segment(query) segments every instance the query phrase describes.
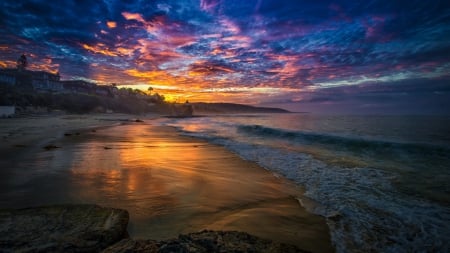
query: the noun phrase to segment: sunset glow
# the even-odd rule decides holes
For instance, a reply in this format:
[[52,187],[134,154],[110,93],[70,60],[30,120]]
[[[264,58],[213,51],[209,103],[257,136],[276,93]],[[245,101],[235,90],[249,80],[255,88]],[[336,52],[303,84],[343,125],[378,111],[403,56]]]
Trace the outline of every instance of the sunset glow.
[[[308,103],[325,104],[341,104],[340,99],[349,100],[361,106],[372,104],[380,106],[388,100],[391,105],[419,99],[413,95],[419,91],[424,102],[447,99],[433,94],[444,93],[450,76],[449,48],[450,24],[448,20],[449,6],[441,1],[372,1],[368,3],[348,1],[289,1],[255,0],[245,1],[202,0],[198,1],[128,1],[99,1],[87,3],[63,1],[56,4],[46,1],[3,1],[0,5],[0,67],[13,67],[19,54],[26,53],[30,62],[30,69],[59,72],[64,79],[82,78],[104,84],[115,83],[121,85],[140,87],[152,87],[167,98],[193,101],[288,105],[300,108]],[[348,98],[348,89],[355,93]],[[396,95],[405,92],[409,97]],[[430,93],[422,93],[425,86]],[[379,94],[371,93],[374,88]],[[339,98],[329,94],[338,94]]]

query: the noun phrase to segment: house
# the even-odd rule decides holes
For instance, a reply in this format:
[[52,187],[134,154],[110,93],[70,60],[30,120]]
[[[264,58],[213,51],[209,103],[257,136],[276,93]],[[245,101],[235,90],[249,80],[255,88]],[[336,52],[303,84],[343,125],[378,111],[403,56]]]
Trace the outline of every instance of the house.
[[16,76],[13,70],[14,69],[0,69],[0,84],[4,84],[8,85],[13,86],[16,84]]
[[98,86],[97,84],[81,80],[60,80],[60,75],[44,71],[36,71],[26,70],[23,66],[20,68],[14,68],[0,69],[0,84],[4,84],[17,87],[26,90],[33,90],[39,92],[71,93],[78,93],[102,96],[113,97],[118,94],[118,88],[114,86]]
[[54,92],[63,92],[64,89],[64,85],[60,82],[60,77],[59,73],[53,74],[48,72],[42,71],[33,71],[32,74],[32,83],[33,89],[37,91]]
[[39,91],[56,91],[62,88],[62,85],[58,85],[59,81],[59,74],[54,74],[43,71],[32,71],[24,69],[12,68],[7,68],[5,69],[0,69],[0,83],[8,84],[9,85],[24,89],[31,89]]
[[14,68],[7,68],[5,69],[0,69],[0,75],[4,83],[15,86],[19,88],[32,89],[32,71]]

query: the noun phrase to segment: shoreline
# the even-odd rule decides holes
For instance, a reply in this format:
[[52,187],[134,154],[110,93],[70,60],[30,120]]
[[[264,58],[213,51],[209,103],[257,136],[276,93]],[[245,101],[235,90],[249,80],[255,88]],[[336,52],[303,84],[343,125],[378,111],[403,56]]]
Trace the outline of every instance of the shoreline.
[[[2,141],[0,143],[0,151],[13,147],[20,148],[28,146],[36,146],[63,137],[65,133],[71,133],[84,132],[99,128],[110,127],[137,120],[136,115],[119,113],[107,114],[97,113],[99,114],[69,114],[64,113],[60,114],[43,114],[31,115],[9,118],[0,118],[0,137]],[[156,118],[156,114],[152,116]]]
[[[124,150],[103,143],[111,138],[125,137],[128,129],[125,124],[130,123],[137,128],[131,137],[150,127],[150,139],[166,143],[147,148],[153,157],[141,157],[152,162],[148,164],[159,164],[160,168],[152,168],[152,177],[139,183],[144,185],[151,180],[161,177],[153,183],[163,180],[165,189],[162,195],[169,194],[171,198],[178,197],[183,203],[166,203],[167,209],[157,209],[160,213],[149,220],[141,219],[141,214],[137,214],[130,210],[131,220],[128,232],[145,234],[149,231],[136,231],[138,223],[144,221],[153,226],[148,230],[157,230],[160,236],[138,236],[137,238],[165,239],[173,237],[174,233],[197,232],[202,229],[223,230],[238,230],[276,241],[293,244],[301,248],[315,252],[333,252],[330,235],[324,218],[307,212],[300,204],[296,198],[303,193],[298,186],[284,178],[277,178],[270,172],[252,162],[246,161],[222,147],[210,144],[205,141],[181,135],[169,127],[158,127],[147,124],[152,122],[146,118],[146,122],[133,122],[134,115],[118,114],[96,114],[92,115],[66,115],[48,118],[28,119],[18,119],[15,126],[6,127],[0,120],[0,130],[3,138],[5,132],[14,130],[8,142],[2,142],[0,150],[10,151],[12,161],[28,154],[23,152],[15,152],[11,149],[27,150],[36,153],[44,143],[64,143],[63,147],[69,146],[79,142],[63,134],[70,132],[79,132],[82,138],[96,141],[95,148],[103,147],[114,154],[123,155]],[[77,189],[76,199],[85,200],[93,200],[97,197],[101,201],[106,201],[97,196],[97,192],[93,192]],[[181,152],[192,153],[189,163],[181,164],[184,160],[165,162]],[[79,172],[74,176],[81,182],[87,180],[85,176],[98,171],[80,171],[76,166],[70,170]],[[175,165],[174,174],[164,178],[168,168]],[[180,186],[182,191],[194,191],[179,198]],[[110,129],[122,132],[116,136],[110,136]],[[182,174],[181,178],[171,182],[176,173]],[[142,166],[149,166],[140,160],[133,163]],[[191,207],[192,203],[183,201],[199,202],[199,206]],[[135,173],[133,168],[120,173]],[[136,159],[131,152],[126,159]],[[41,131],[48,125],[53,126],[47,131]],[[198,172],[188,171],[194,167],[199,168]],[[105,203],[98,203],[103,206],[112,206]],[[183,208],[180,212],[176,210],[177,206]],[[32,127],[26,125],[31,119]],[[97,158],[101,159],[103,153],[99,153]],[[138,179],[145,174],[137,174]],[[250,181],[258,181],[253,186]],[[64,148],[57,152],[66,152]],[[211,200],[207,198],[218,198],[218,200]],[[20,148],[14,145],[25,145]],[[173,213],[166,215],[167,210]],[[216,175],[218,171],[224,175]],[[296,241],[303,237],[302,242]],[[91,131],[96,128],[100,131]]]

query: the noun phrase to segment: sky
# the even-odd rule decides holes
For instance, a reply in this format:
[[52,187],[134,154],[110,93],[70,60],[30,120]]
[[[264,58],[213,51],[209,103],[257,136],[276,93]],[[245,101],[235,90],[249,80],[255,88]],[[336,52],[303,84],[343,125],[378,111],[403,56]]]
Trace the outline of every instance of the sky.
[[426,1],[406,0],[329,1],[323,0],[149,0],[103,0],[93,1],[3,0],[0,4],[0,67],[15,67],[16,60],[23,52],[28,56],[29,69],[59,72],[63,79],[83,79],[103,84],[113,83],[144,89],[150,86],[171,101],[230,102],[280,107],[296,111],[343,113],[398,113],[419,114],[450,113],[450,2],[435,0]]

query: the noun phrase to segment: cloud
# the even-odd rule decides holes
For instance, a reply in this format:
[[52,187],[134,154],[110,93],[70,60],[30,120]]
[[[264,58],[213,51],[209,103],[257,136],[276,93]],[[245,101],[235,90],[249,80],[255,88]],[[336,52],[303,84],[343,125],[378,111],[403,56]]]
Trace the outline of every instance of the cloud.
[[267,104],[282,106],[295,111],[306,111],[322,113],[381,113],[402,114],[406,113],[413,114],[448,114],[450,113],[447,109],[450,105],[450,86],[448,86],[449,78],[441,79],[427,79],[405,80],[393,82],[379,83],[366,83],[354,86],[336,87],[329,88],[311,91],[304,91],[288,94],[271,101],[266,101]]
[[135,20],[142,23],[146,23],[146,22],[142,16],[142,15],[138,13],[122,12],[123,17],[127,20]]
[[110,27],[112,29],[117,27],[117,23],[113,21],[107,21],[106,23],[109,29]]
[[214,75],[222,73],[232,73],[236,71],[233,67],[228,66],[225,64],[217,62],[213,62],[201,61],[202,62],[197,62],[190,65],[190,71],[196,73],[194,74]]
[[[311,92],[311,103],[342,101],[345,96],[339,92],[325,96],[326,92],[334,89],[347,91],[360,90],[360,85],[370,82],[390,86],[397,82],[443,78],[450,74],[450,21],[448,16],[450,5],[446,2],[395,1],[379,0],[360,2],[342,0],[330,1],[249,0],[245,1],[204,0],[198,1],[142,1],[138,0],[122,1],[115,0],[91,1],[64,1],[56,3],[42,0],[27,0],[21,1],[5,0],[0,3],[0,66],[12,67],[19,54],[28,53],[34,69],[58,70],[66,78],[83,77],[105,83],[156,83],[167,86],[173,85],[179,91],[195,86],[204,98],[205,91],[240,87],[249,102],[264,101],[259,95],[250,95],[259,87],[278,89],[279,93],[272,92],[269,100],[275,98],[286,99],[286,89],[293,93],[287,101],[306,99],[305,95],[300,96],[299,92]],[[223,93],[220,99],[239,99]],[[362,96],[369,101],[371,96]]]

